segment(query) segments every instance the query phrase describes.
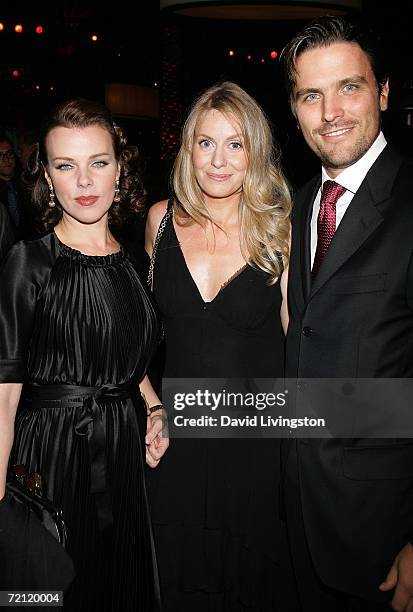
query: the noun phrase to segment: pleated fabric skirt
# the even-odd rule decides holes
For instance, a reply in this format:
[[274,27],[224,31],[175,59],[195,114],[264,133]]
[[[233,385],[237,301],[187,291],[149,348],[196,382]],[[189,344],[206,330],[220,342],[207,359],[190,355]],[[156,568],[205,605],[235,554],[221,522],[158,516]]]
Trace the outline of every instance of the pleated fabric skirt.
[[11,462],[25,465],[30,470],[42,474],[44,494],[56,504],[62,507],[68,531],[68,551],[74,562],[76,576],[64,599],[64,610],[72,612],[129,612],[150,612],[159,610],[159,591],[146,492],[144,469],[144,451],[145,412],[140,399],[109,397],[97,401],[94,418],[103,426],[106,496],[110,504],[112,517],[109,525],[102,526],[98,516],[97,495],[91,491],[91,450],[87,432],[79,430],[79,401],[47,401],[42,405],[23,402],[16,420],[15,439]]

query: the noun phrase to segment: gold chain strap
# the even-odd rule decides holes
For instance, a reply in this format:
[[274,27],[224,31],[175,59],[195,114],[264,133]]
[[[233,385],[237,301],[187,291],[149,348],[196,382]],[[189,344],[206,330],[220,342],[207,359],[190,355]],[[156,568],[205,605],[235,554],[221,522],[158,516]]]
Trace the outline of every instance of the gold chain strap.
[[167,223],[173,212],[171,202],[168,202],[168,207],[166,212],[159,226],[158,230],[154,244],[152,253],[150,261],[147,283],[152,292],[153,290],[153,277],[156,255],[161,238],[165,229]]

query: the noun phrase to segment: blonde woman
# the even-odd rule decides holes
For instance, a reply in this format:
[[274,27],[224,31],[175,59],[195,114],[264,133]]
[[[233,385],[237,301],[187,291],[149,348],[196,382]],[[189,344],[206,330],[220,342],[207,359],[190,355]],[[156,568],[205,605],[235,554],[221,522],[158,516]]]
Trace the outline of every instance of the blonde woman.
[[[146,236],[147,251],[151,255],[158,235],[152,285],[163,319],[166,341],[165,377],[274,378],[284,376],[284,336],[280,319],[281,300],[280,278],[288,260],[290,195],[281,171],[267,119],[255,100],[236,84],[226,82],[211,87],[195,102],[184,125],[181,146],[173,169],[173,196],[170,202],[157,202],[149,211]],[[151,500],[165,612],[222,611],[273,611],[282,609],[281,590],[290,577],[284,573],[284,529],[278,515],[279,444],[278,440],[174,439],[166,457],[150,478]]]

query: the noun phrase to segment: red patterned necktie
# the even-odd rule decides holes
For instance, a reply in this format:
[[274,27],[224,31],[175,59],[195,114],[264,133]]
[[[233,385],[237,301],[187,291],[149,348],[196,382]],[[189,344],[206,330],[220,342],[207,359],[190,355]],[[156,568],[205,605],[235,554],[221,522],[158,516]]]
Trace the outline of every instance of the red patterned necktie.
[[312,271],[312,278],[314,279],[318,272],[323,259],[327,251],[336,229],[336,204],[339,198],[345,193],[346,189],[334,181],[328,180],[324,182],[320,205],[320,209],[317,222],[317,246]]

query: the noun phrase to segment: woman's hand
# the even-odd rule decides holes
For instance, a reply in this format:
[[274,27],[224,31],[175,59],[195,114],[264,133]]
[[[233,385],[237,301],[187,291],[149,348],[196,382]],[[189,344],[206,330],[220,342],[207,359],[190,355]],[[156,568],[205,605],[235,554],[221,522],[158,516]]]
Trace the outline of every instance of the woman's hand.
[[147,430],[145,439],[146,449],[146,461],[150,468],[154,468],[159,464],[160,460],[166,451],[169,445],[168,429],[167,424],[167,413],[163,408],[148,414],[147,419]]
[[[147,374],[139,385],[142,398],[143,398],[147,414],[147,428],[145,440],[146,448],[146,461],[149,466],[153,468],[157,466],[161,458],[169,446],[169,441],[167,425],[167,414],[162,405],[149,380]],[[160,408],[154,410],[155,406]]]

